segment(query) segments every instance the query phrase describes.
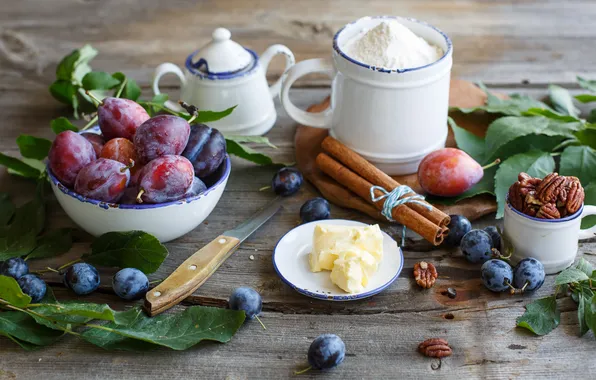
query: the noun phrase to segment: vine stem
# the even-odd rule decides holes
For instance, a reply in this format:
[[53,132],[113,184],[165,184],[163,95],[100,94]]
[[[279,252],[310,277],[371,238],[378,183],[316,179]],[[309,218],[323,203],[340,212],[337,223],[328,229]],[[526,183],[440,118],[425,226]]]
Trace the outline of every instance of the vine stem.
[[[21,312],[41,318],[47,320],[51,322],[58,322],[55,320],[50,318],[43,315],[30,310],[17,307],[12,305],[6,301],[2,299],[0,299],[0,303],[2,303],[6,308]],[[66,329],[62,327],[57,323],[53,325],[59,328],[58,329],[65,332],[76,336],[80,336],[80,334],[68,329]]]
[[310,366],[302,370],[298,371],[294,371],[294,375],[299,375],[305,373],[313,368]]
[[116,98],[120,98],[121,95],[126,85],[127,85],[128,79],[126,76],[125,78],[121,84],[119,89],[115,96]]
[[88,129],[94,125],[98,120],[98,115],[96,114],[81,130],[83,131]]

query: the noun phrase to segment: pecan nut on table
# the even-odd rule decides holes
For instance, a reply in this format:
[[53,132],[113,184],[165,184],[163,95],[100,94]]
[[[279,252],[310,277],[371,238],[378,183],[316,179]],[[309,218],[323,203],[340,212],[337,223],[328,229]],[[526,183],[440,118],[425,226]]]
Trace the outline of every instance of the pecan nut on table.
[[440,338],[432,338],[424,341],[419,344],[418,349],[420,353],[428,357],[442,358],[452,355],[452,349],[448,344],[447,340]]
[[585,197],[584,190],[578,178],[571,176],[562,176],[557,173],[550,173],[543,179],[535,178],[523,172],[518,175],[518,181],[513,184],[509,189],[508,195],[511,206],[517,210],[529,216],[545,219],[558,219],[575,213],[581,208]]
[[416,281],[419,286],[426,289],[430,288],[434,285],[438,275],[437,271],[435,267],[432,263],[428,263],[424,261],[419,262],[414,265],[413,273]]

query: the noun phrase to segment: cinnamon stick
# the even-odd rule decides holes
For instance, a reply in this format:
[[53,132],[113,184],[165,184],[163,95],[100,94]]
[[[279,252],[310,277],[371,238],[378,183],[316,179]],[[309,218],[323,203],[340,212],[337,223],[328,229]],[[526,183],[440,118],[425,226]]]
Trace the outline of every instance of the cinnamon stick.
[[[375,205],[377,209],[382,210],[385,199],[373,203],[370,197],[370,189],[373,185],[368,181],[341,164],[325,153],[320,153],[316,159],[317,166],[325,173],[350,190],[357,194],[362,198]],[[441,244],[448,231],[447,228],[435,224],[410,208],[406,204],[402,204],[392,209],[392,217],[393,219],[411,229],[433,244],[437,245]],[[375,190],[375,196],[383,195],[380,191]]]
[[[329,135],[322,141],[322,148],[350,169],[374,185],[380,186],[390,191],[401,185],[398,182],[339,141]],[[449,224],[450,220],[449,216],[427,202],[424,202],[431,206],[430,209],[422,205],[415,203],[407,203],[406,205],[433,223],[441,227],[445,227]],[[414,192],[404,196],[409,197],[415,195]]]

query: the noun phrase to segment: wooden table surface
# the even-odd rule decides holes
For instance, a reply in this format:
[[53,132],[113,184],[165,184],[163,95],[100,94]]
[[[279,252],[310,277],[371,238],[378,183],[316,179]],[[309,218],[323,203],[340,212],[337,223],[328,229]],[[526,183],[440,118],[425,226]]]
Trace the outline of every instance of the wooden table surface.
[[[377,379],[384,378],[587,378],[596,372],[594,335],[579,337],[575,305],[569,299],[562,302],[561,326],[548,336],[537,337],[515,328],[515,321],[531,299],[552,293],[552,275],[535,295],[517,296],[490,293],[481,286],[478,266],[467,263],[456,250],[434,249],[412,236],[405,250],[405,267],[399,279],[384,292],[367,300],[343,303],[317,301],[299,295],[283,283],[274,272],[270,256],[276,241],[299,222],[298,211],[304,201],[318,194],[308,183],[296,196],[288,198],[281,212],[250,238],[186,303],[223,306],[232,289],[243,284],[257,289],[263,295],[265,331],[255,322],[244,325],[229,344],[203,344],[183,352],[160,350],[150,353],[108,352],[71,337],[50,347],[27,353],[0,337],[0,379],[194,379],[201,378],[254,379],[278,379],[292,376],[293,371],[305,367],[308,344],[320,333],[337,333],[347,345],[347,358],[341,366],[325,374],[310,372],[300,377]],[[139,81],[147,98],[153,69],[164,60],[181,64],[188,54],[208,41],[214,27],[227,26],[237,41],[260,52],[272,43],[283,43],[293,50],[298,60],[324,56],[330,52],[332,34],[342,25],[363,15],[398,14],[419,18],[438,26],[451,36],[455,45],[453,76],[484,82],[496,89],[541,95],[552,81],[573,89],[575,74],[596,78],[596,26],[596,2],[586,0],[546,1],[501,1],[373,0],[369,1],[273,0],[186,1],[130,0],[25,0],[0,2],[0,152],[17,155],[15,139],[22,132],[50,138],[49,120],[69,112],[51,98],[47,90],[60,57],[88,42],[101,51],[92,67],[110,72],[122,71]],[[221,201],[205,223],[191,233],[167,245],[171,254],[151,280],[165,277],[195,250],[246,218],[270,200],[274,194],[258,189],[269,184],[275,169],[256,166],[234,159],[231,177]],[[262,149],[279,161],[293,161],[294,124],[278,106],[279,120],[268,136],[279,149]],[[328,93],[326,78],[312,77],[302,81],[292,97],[303,107],[323,99]],[[429,337],[447,337],[455,354],[444,360],[424,358],[416,352],[417,343]],[[423,259],[436,263],[440,276],[433,290],[422,291],[410,276],[414,263]],[[2,167],[0,171],[0,191],[10,192],[19,203],[33,195],[32,183],[9,176]],[[83,235],[67,255],[34,265],[38,267],[63,263],[88,251],[90,236]],[[109,290],[110,272],[102,272],[104,288],[87,299],[106,302],[117,308],[123,305]],[[50,204],[50,222],[53,227],[74,226],[55,201]],[[332,217],[373,222],[360,214],[332,206]],[[69,296],[55,277],[48,278],[60,298]],[[164,85],[174,98],[177,94],[175,79],[168,77]],[[450,286],[459,290],[455,301],[440,293]],[[268,76],[273,80],[280,75],[281,63],[276,61]],[[383,224],[383,230],[399,237],[400,227]],[[580,253],[595,251],[594,242],[581,245]],[[474,224],[481,226],[495,223],[492,215]]]

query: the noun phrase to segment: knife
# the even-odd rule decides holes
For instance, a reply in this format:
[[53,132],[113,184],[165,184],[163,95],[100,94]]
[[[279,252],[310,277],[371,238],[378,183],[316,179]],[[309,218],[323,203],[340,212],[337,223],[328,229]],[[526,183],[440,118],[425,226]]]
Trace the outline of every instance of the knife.
[[275,214],[281,208],[281,198],[276,198],[250,218],[233,229],[226,231],[191,256],[185,261],[168,277],[156,287],[147,292],[144,305],[145,309],[150,316],[154,316],[174,306],[190,295],[200,287],[240,245],[244,241]]

